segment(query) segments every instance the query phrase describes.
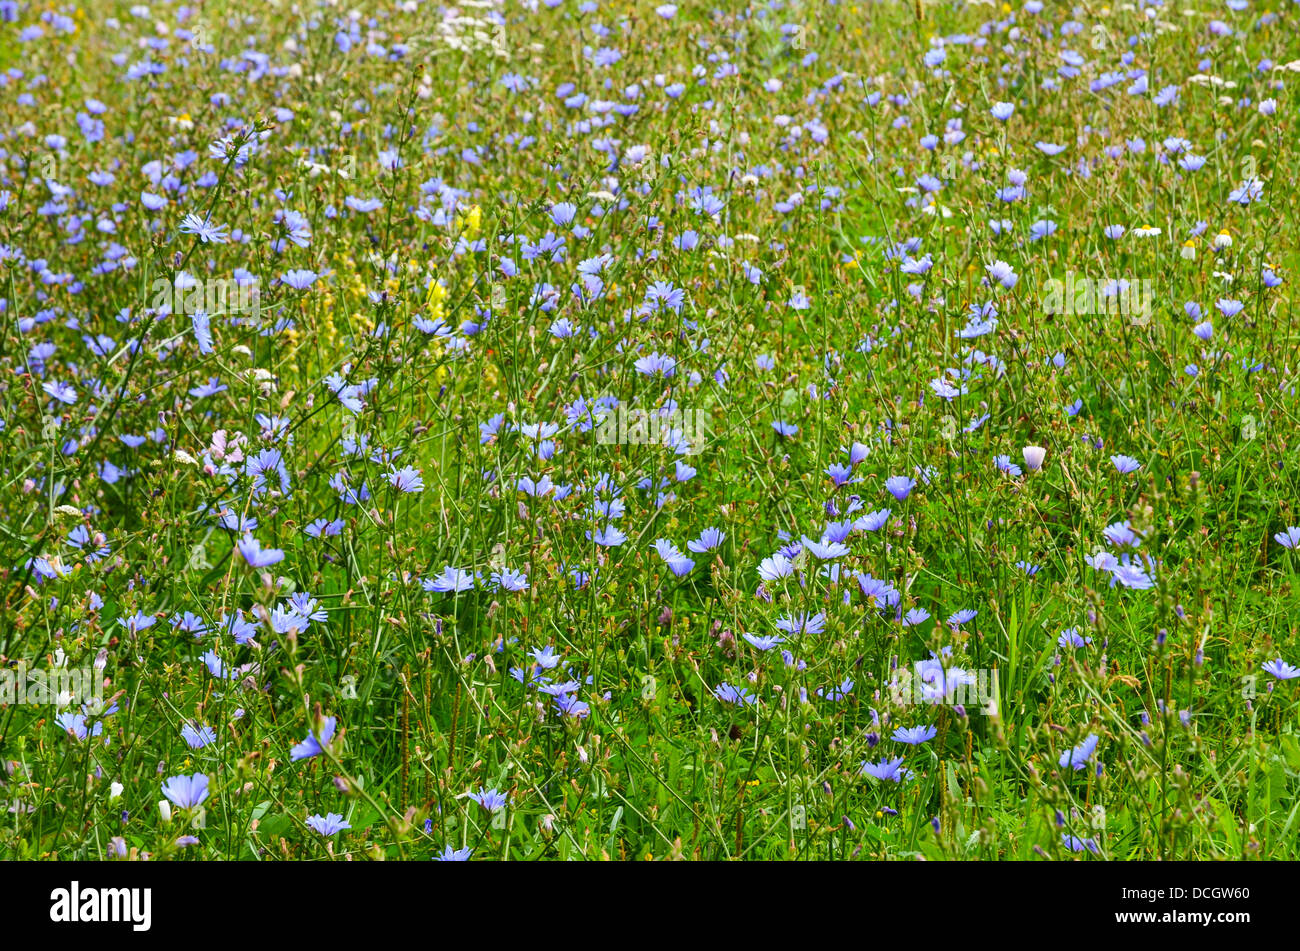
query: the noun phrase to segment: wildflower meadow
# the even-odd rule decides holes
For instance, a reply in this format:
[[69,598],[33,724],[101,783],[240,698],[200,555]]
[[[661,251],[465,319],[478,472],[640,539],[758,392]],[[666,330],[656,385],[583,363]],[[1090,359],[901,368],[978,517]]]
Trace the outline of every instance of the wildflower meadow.
[[1300,859],[1300,333],[1293,293],[1299,267],[1300,7],[1286,0],[1139,0],[1135,3],[747,0],[665,3],[603,0],[0,1],[0,857],[115,863],[211,860],[1026,860],[1038,863]]

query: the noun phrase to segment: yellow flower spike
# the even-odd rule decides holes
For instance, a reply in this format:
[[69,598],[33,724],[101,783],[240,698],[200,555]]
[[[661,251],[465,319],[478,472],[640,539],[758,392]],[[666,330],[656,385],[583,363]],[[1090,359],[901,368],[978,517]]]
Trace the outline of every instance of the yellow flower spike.
[[430,281],[428,294],[426,300],[426,310],[429,311],[428,317],[442,316],[443,311],[442,303],[446,296],[446,290],[435,278]]
[[455,218],[454,222],[456,229],[465,233],[472,240],[477,234],[481,224],[481,208],[474,204],[466,214],[458,214]]

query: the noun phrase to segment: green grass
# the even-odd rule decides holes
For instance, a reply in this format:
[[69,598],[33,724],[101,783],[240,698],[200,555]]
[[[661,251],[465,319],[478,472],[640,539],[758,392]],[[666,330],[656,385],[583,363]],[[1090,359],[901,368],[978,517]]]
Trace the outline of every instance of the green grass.
[[[1149,33],[1138,11],[1096,9],[1064,36],[1065,11],[944,4],[726,4],[657,17],[653,7],[508,11],[502,51],[438,40],[439,14],[368,11],[379,34],[339,50],[337,12],[204,7],[207,53],[147,20],[109,4],[87,6],[76,32],[16,42],[42,11],[27,9],[0,39],[0,66],[24,71],[0,91],[5,144],[0,409],[0,654],[9,667],[92,666],[117,711],[0,702],[0,854],[17,858],[431,858],[450,846],[482,859],[1296,859],[1299,687],[1261,669],[1276,657],[1298,664],[1296,556],[1272,539],[1297,518],[1296,328],[1291,293],[1297,250],[1292,72],[1271,68],[1300,58],[1290,9],[1162,11],[1177,30]],[[212,347],[200,347],[191,317],[150,311],[155,278],[227,279],[236,267],[259,279],[260,313],[212,315]],[[603,398],[641,409],[678,406],[708,419],[698,451],[597,441],[592,406]],[[1151,287],[1150,319],[1046,311],[1050,283],[1069,274]],[[996,703],[895,703],[898,677],[932,655],[997,683]],[[758,566],[784,546],[884,507],[891,515],[824,563],[805,548],[790,575],[761,583]],[[549,644],[585,715],[566,716],[520,672]],[[201,771],[211,783],[202,810],[158,809],[165,779]],[[682,549],[710,525],[726,536],[679,578],[653,547],[662,538]],[[223,514],[285,557],[251,568]],[[207,244],[179,227],[191,212],[248,239]],[[89,96],[106,104],[104,140],[89,142],[76,121]],[[338,731],[319,756],[290,756],[327,716]],[[446,565],[477,575],[472,591],[428,592]],[[856,441],[871,449],[840,487],[826,473]],[[1097,552],[1150,558],[1116,585]],[[683,305],[641,312],[656,281],[684,291]],[[905,782],[872,779],[861,766],[902,756]],[[603,288],[578,296],[580,262],[600,257]],[[294,591],[315,598],[324,620],[284,615]],[[993,304],[997,327],[965,339],[972,308]],[[1041,471],[1000,472],[999,455],[1025,470],[1025,446],[1047,449]],[[223,135],[254,148],[246,164],[208,148]],[[271,57],[264,73],[222,69],[251,49]],[[1227,195],[1254,175],[1265,183],[1261,200],[1237,205]],[[937,37],[947,37],[946,77],[922,62]],[[893,740],[895,729],[931,726],[935,736],[915,746]],[[526,572],[527,590],[495,589],[492,572]],[[549,233],[564,237],[565,256],[524,251]],[[510,796],[495,814],[466,796],[483,788]],[[321,835],[306,819],[333,812],[351,828]],[[522,426],[556,423],[550,457]],[[424,488],[402,493],[387,478],[408,464]],[[779,631],[778,620],[823,615],[821,630]],[[285,238],[284,209],[309,226],[305,245]],[[1102,532],[1126,521],[1141,543],[1125,549]],[[1022,200],[1000,201],[1014,168],[1028,179]],[[1189,300],[1214,324],[1210,342],[1194,335]],[[1090,735],[1097,744],[1078,770],[1060,763]],[[672,376],[637,368],[653,352],[675,360]],[[546,476],[561,490],[535,498],[516,486]],[[1015,269],[1011,288],[985,279],[995,260]],[[1061,75],[1063,46],[1087,60],[1077,76]],[[905,500],[884,490],[890,475],[917,479]],[[887,586],[885,602],[865,598],[858,572]],[[603,548],[590,535],[613,523],[627,539]],[[188,611],[208,627],[198,638],[171,623]],[[755,704],[723,702],[721,684],[746,688]],[[184,725],[211,726],[212,740],[192,749]],[[304,528],[338,518],[340,533],[316,540]],[[318,276],[301,291],[279,279],[300,268]],[[1150,71],[1150,92],[1130,95],[1134,67]],[[253,640],[219,628],[238,609]],[[699,211],[697,187],[723,202],[716,216]],[[1237,39],[1207,32],[1216,17],[1243,31]],[[164,72],[125,80],[149,55]],[[946,400],[930,383],[938,377],[966,390]],[[67,404],[42,387],[56,381],[77,391]],[[1131,455],[1142,467],[1121,475],[1110,455]],[[1151,95],[1172,84],[1180,100],[1162,108]],[[563,226],[549,212],[566,200],[577,214]],[[785,638],[763,652],[743,634]],[[1072,627],[1088,646],[1058,646]],[[1200,71],[1236,85],[1199,85]]]

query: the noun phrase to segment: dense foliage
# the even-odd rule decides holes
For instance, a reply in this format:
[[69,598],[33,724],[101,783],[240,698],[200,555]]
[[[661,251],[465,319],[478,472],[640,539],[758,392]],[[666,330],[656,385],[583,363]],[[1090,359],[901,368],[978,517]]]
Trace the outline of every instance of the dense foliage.
[[1295,4],[1262,0],[1010,4],[489,2],[36,4],[0,3],[0,760],[0,855],[30,858],[1295,858],[1300,840],[1297,595],[1296,193],[1300,35]]

